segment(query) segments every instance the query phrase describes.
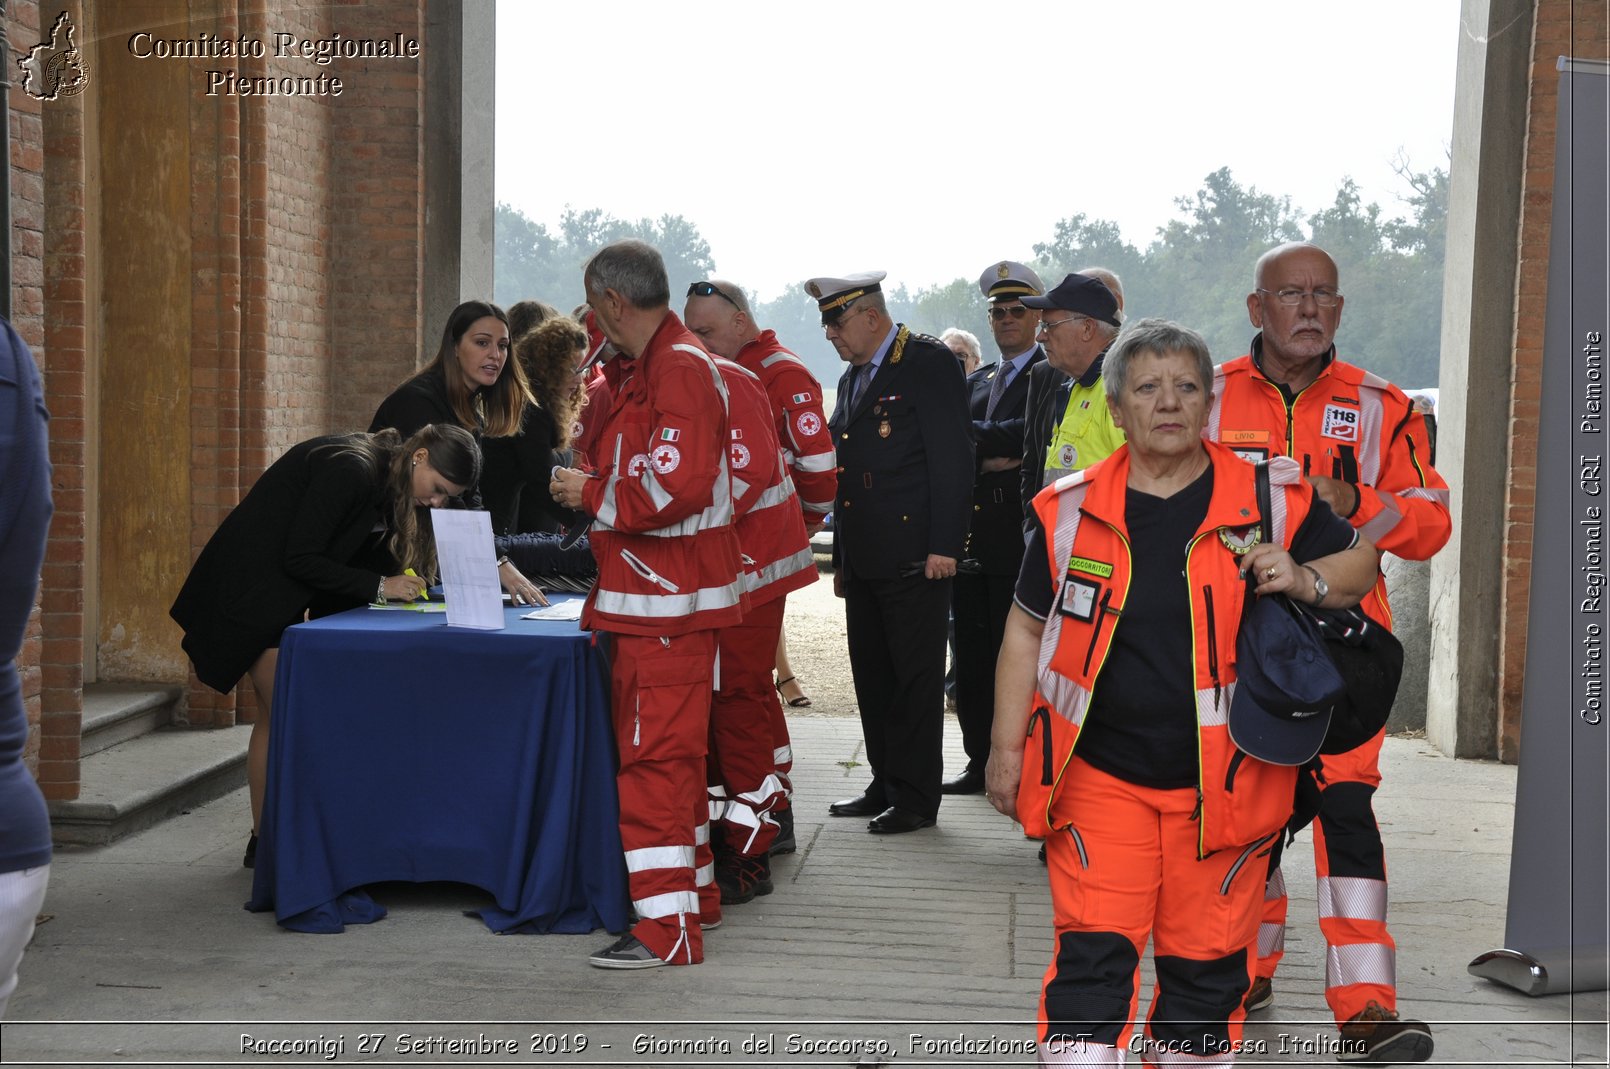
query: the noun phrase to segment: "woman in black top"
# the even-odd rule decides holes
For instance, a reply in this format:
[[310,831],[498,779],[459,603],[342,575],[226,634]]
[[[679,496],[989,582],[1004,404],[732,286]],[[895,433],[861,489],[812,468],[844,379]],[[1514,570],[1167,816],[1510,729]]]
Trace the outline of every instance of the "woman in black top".
[[[397,387],[380,405],[370,426],[371,433],[390,427],[405,437],[426,424],[455,424],[472,433],[479,447],[483,436],[496,439],[519,433],[523,411],[532,399],[521,363],[510,359],[509,317],[498,305],[478,300],[462,302],[449,315],[434,362]],[[547,604],[540,590],[503,556],[498,561],[499,582],[515,604]],[[479,477],[463,496],[471,508],[481,508]]]
[[[261,699],[248,750],[248,776],[254,830],[261,810],[267,764],[269,723],[280,634],[317,604],[321,610],[334,611],[388,598],[412,600],[436,577],[437,561],[427,508],[439,508],[474,484],[480,473],[480,451],[469,432],[450,424],[423,426],[404,443],[395,431],[314,438],[292,447],[263,474],[203,548],[169,613],[186,633],[182,643],[202,683],[226,694],[247,674]],[[389,564],[386,572],[359,565],[358,560]]]

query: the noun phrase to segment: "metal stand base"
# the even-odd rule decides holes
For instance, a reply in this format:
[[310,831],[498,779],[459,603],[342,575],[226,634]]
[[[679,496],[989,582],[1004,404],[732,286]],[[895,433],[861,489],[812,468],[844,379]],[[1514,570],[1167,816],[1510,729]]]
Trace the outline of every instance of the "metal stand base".
[[1610,987],[1610,959],[1605,948],[1560,947],[1532,953],[1510,949],[1496,949],[1480,955],[1468,965],[1467,971],[1473,975],[1509,986],[1529,996],[1540,996],[1574,992],[1600,991]]

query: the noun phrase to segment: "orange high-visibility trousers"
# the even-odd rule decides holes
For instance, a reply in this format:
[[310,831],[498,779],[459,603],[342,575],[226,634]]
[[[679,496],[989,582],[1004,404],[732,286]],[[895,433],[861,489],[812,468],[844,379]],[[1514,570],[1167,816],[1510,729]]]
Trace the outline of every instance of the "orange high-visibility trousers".
[[[1056,824],[1072,823],[1046,840],[1058,952],[1045,974],[1039,1011],[1041,1065],[1122,1065],[1125,1051],[1139,1049],[1149,1065],[1229,1065],[1242,1040],[1243,1000],[1252,976],[1248,950],[1256,931],[1267,852],[1275,836],[1197,859],[1196,790],[1160,790],[1131,784],[1096,769],[1074,755],[1053,808]],[[1138,993],[1140,956],[1149,937],[1153,940],[1157,983],[1143,1038],[1131,1043]]]
[[[1380,783],[1379,760],[1385,729],[1370,741],[1348,752],[1321,756],[1320,808],[1313,829],[1319,922],[1326,944],[1326,999],[1339,1025],[1359,1014],[1373,1001],[1388,1010],[1396,1011],[1395,944],[1386,926],[1388,889],[1382,840],[1372,807],[1373,794]],[[1282,956],[1287,910],[1286,886],[1277,858],[1269,873],[1257,943],[1257,976],[1272,977]]]

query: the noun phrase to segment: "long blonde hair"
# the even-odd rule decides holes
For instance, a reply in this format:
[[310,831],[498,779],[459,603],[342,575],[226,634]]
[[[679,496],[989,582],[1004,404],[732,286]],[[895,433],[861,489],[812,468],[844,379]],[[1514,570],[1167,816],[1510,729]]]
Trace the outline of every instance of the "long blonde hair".
[[558,438],[556,448],[567,448],[576,417],[586,402],[585,390],[579,390],[574,368],[578,354],[586,351],[588,336],[586,329],[573,319],[561,316],[548,319],[520,336],[515,343],[515,357],[523,366],[539,406],[551,415],[557,428]]

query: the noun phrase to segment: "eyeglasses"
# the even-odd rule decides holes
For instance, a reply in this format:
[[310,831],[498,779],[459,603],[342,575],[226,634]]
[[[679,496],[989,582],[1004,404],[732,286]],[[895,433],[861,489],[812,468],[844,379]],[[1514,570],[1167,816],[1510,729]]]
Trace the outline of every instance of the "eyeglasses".
[[1052,322],[1047,320],[1042,320],[1039,326],[1038,333],[1043,334],[1048,334],[1057,326],[1074,321],[1088,319],[1092,318],[1081,314],[1073,313],[1069,317]]
[[868,305],[857,306],[859,298],[835,310],[837,314],[832,316],[831,320],[824,320],[823,326],[824,332],[828,330],[838,330],[855,315],[872,306]]
[[1031,310],[1025,306],[1018,304],[1009,306],[995,306],[990,309],[989,316],[992,321],[999,322],[1010,316],[1013,320],[1022,320]]
[[1284,288],[1275,292],[1260,288],[1256,292],[1272,295],[1279,304],[1286,306],[1296,306],[1301,304],[1305,298],[1311,297],[1318,307],[1329,308],[1337,306],[1340,302],[1343,295],[1334,288],[1322,287],[1309,291],[1292,288]]
[[733,298],[709,281],[698,281],[691,284],[687,292],[687,296],[698,296],[705,297],[713,295],[720,297],[735,308],[740,308]]

